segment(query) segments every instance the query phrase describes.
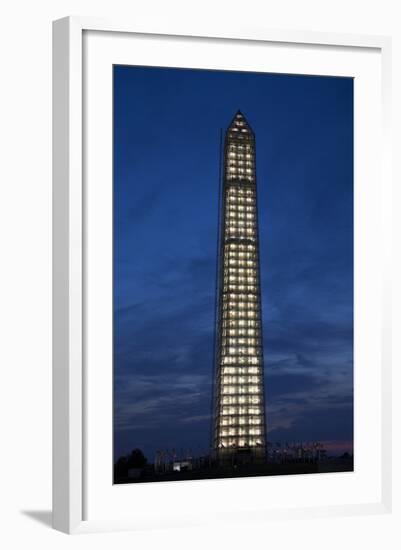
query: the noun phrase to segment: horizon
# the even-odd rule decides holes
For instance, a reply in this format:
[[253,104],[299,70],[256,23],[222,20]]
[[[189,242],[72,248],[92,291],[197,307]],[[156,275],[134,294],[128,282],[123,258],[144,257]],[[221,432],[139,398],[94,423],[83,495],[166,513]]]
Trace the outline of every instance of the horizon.
[[[306,449],[308,444],[317,443],[322,444],[323,450],[327,451],[327,459],[338,458],[346,454],[353,456],[353,446],[348,442],[326,442],[329,445],[325,445],[325,442],[303,442],[296,443],[288,442],[277,442],[273,443],[267,440],[267,447],[274,446],[277,448],[283,447],[292,448],[300,447]],[[147,460],[148,464],[154,464],[157,453],[164,452],[179,459],[190,458],[197,458],[210,455],[212,452],[211,448],[204,451],[206,452],[192,453],[192,449],[175,449],[173,448],[157,449],[154,456],[151,457],[145,453],[141,448],[133,448],[125,453],[114,458],[114,464],[121,458],[126,458],[135,450],[140,450],[144,455]],[[333,454],[329,454],[328,449],[337,449]]]

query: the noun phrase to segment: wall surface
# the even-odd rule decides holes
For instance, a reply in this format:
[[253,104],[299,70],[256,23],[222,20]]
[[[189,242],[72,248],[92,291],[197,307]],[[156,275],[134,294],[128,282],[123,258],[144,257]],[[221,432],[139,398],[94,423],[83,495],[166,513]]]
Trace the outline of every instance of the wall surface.
[[[2,197],[0,205],[2,267],[1,304],[2,344],[0,348],[3,380],[0,404],[2,450],[0,456],[2,474],[0,491],[1,523],[0,540],[3,548],[83,548],[93,544],[99,549],[117,546],[144,548],[195,548],[214,547],[249,548],[253,543],[259,547],[306,548],[319,546],[328,550],[358,546],[363,539],[364,548],[400,548],[400,531],[395,528],[400,515],[399,470],[395,471],[395,516],[382,516],[268,523],[256,526],[249,524],[207,529],[187,529],[68,537],[50,529],[51,487],[51,173],[51,21],[66,15],[87,15],[124,18],[151,23],[156,13],[159,20],[167,23],[179,17],[181,22],[195,20],[199,26],[220,25],[241,26],[392,35],[395,67],[393,97],[400,97],[401,27],[396,0],[376,2],[357,0],[292,0],[270,1],[204,0],[198,2],[115,0],[38,0],[34,2],[16,0],[5,4],[2,9],[0,115],[2,160],[0,164]],[[400,107],[394,102],[394,143],[398,150],[400,142]],[[394,334],[400,327],[400,289],[394,291]],[[400,346],[395,341],[394,358],[394,386],[399,386],[400,376],[396,368],[400,362]],[[394,281],[401,280],[399,253],[395,264]],[[395,463],[400,464],[399,437],[395,444]],[[394,206],[400,205],[400,192],[395,188]],[[400,418],[400,404],[395,402],[395,413]],[[398,166],[394,181],[400,181]],[[401,224],[396,221],[398,235]]]

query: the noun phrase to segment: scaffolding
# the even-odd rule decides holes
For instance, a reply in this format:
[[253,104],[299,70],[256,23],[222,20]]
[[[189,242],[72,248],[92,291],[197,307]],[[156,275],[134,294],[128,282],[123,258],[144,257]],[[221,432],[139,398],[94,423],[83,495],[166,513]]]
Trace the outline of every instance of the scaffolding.
[[219,217],[219,252],[218,257],[216,335],[215,344],[215,367],[213,397],[214,414],[212,447],[218,460],[236,462],[264,460],[266,456],[266,432],[263,363],[263,339],[260,277],[258,219],[256,173],[255,136],[245,117],[238,111],[226,132],[222,164],[221,203]]

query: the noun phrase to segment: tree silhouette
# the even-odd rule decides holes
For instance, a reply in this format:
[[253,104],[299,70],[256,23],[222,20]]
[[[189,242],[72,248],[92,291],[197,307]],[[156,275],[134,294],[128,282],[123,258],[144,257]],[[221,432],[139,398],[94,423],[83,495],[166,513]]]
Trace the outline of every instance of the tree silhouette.
[[144,454],[140,449],[136,448],[128,455],[122,456],[115,462],[114,467],[114,480],[121,480],[128,477],[128,471],[131,469],[140,469],[144,468],[147,464],[147,460]]
[[119,479],[122,478],[127,477],[128,473],[128,460],[126,456],[121,456],[117,461],[114,466],[114,475],[115,479]]
[[143,452],[139,449],[134,449],[129,456],[127,462],[128,469],[133,468],[142,468],[146,466],[147,462],[147,460]]

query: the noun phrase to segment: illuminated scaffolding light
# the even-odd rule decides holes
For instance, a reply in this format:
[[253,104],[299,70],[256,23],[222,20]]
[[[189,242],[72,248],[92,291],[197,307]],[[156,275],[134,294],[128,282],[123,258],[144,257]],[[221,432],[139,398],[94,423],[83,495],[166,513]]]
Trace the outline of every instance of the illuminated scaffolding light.
[[264,393],[263,382],[263,349],[259,271],[259,255],[255,158],[255,139],[252,129],[239,111],[227,131],[225,142],[222,220],[222,238],[220,254],[220,271],[217,342],[213,447],[224,457],[240,450],[264,455],[266,442]]

